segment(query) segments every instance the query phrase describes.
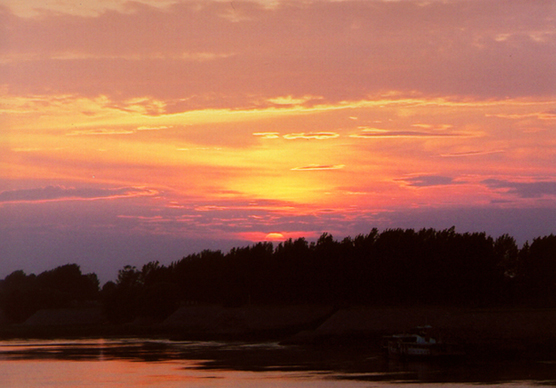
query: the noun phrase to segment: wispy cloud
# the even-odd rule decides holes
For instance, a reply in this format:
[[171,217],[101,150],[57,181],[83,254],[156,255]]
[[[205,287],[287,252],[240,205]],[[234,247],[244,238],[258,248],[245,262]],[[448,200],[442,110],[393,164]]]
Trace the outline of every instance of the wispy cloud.
[[478,156],[502,153],[507,152],[504,150],[493,150],[489,151],[469,151],[463,152],[447,153],[443,153],[439,155],[442,157],[465,157]]
[[309,140],[311,139],[322,140],[338,138],[341,134],[334,132],[306,132],[290,133],[280,136],[280,132],[256,132],[252,135],[267,139],[277,139],[281,137],[287,140],[295,140],[302,139]]
[[223,149],[220,147],[179,147],[181,148],[176,148],[177,151],[220,151]]
[[128,98],[124,100],[114,99],[107,101],[105,107],[119,110],[128,113],[133,113],[148,116],[158,116],[167,113],[166,109],[169,101],[159,99],[148,96],[133,96],[135,97]]
[[102,188],[69,188],[62,186],[52,186],[31,189],[11,190],[0,192],[0,203],[37,203],[72,200],[93,200],[112,199],[127,198],[145,196],[153,196],[159,194],[156,190],[140,187]]
[[[8,2],[6,22],[11,35],[1,53],[10,68],[0,74],[0,84],[10,84],[10,90],[37,93],[70,89],[80,95],[127,99],[131,96],[150,96],[164,100],[194,97],[218,102],[233,97],[239,106],[254,99],[269,107],[306,105],[322,97],[323,104],[363,99],[370,94],[393,90],[448,96],[479,96],[486,99],[508,96],[550,95],[554,91],[552,46],[554,39],[552,19],[537,15],[551,15],[551,2],[513,3],[507,9],[490,2],[474,2],[354,1],[272,2],[278,6],[269,8],[250,1],[223,2],[219,1],[162,1],[165,5],[159,8],[158,1],[124,2],[107,12],[78,13],[95,3],[102,3],[105,10],[107,2],[90,2],[78,8],[68,1],[47,3],[32,0],[24,2]],[[38,18],[22,18],[10,13],[10,9],[20,13],[21,4],[46,11]],[[509,35],[508,30],[518,25],[520,32]]]
[[297,98],[290,95],[286,96],[284,96],[272,98],[268,99],[267,101],[273,104],[278,105],[301,105],[307,102],[312,101],[317,101],[322,99],[322,97],[307,96],[299,97]]
[[36,147],[18,147],[16,148],[12,148],[11,151],[16,152],[36,152],[44,150],[42,149],[44,148]]
[[413,127],[415,127],[427,129],[437,129],[444,130],[452,128],[452,125],[448,124],[437,126],[430,124],[420,123],[416,123],[411,125]]
[[15,147],[10,149],[12,150],[10,151],[17,153],[35,153],[50,152],[54,152],[61,151],[67,149],[66,147]]
[[76,51],[72,52],[57,52],[49,55],[41,54],[22,53],[0,56],[0,64],[15,64],[27,62],[42,62],[50,60],[55,61],[80,61],[93,60],[112,61],[123,60],[127,61],[166,60],[190,62],[203,62],[231,57],[234,54],[224,53],[217,53],[201,52],[165,54],[161,53],[138,54],[118,55],[113,55],[86,53]]
[[500,189],[505,190],[506,193],[516,195],[522,198],[539,198],[545,196],[556,196],[556,181],[519,182],[499,179],[485,179],[481,183],[492,189]]
[[422,175],[418,176],[415,176],[396,179],[394,180],[404,182],[409,186],[416,187],[425,187],[446,185],[459,184],[462,182],[456,182],[452,177],[436,175]]
[[280,137],[280,133],[278,132],[257,132],[252,134],[254,135],[252,136],[262,137],[260,138],[267,139],[276,139]]
[[520,120],[524,119],[535,118],[541,120],[556,120],[556,109],[551,111],[539,112],[527,113],[523,114],[519,113],[511,114],[497,114],[485,115],[488,117],[495,117],[514,120]]
[[113,0],[109,2],[99,1],[81,2],[78,7],[72,0],[62,0],[47,4],[39,0],[29,0],[29,1],[9,3],[9,6],[14,13],[22,17],[32,17],[41,16],[50,12],[57,14],[65,14],[89,17],[97,16],[107,11],[132,12],[134,9],[146,6],[155,7],[163,9],[176,2],[172,0],[139,0],[135,1],[131,4],[125,0]]
[[106,129],[94,129],[78,130],[72,131],[67,133],[67,136],[100,136],[121,135],[130,135],[136,133],[132,130],[122,129]]
[[143,126],[137,127],[137,130],[140,131],[154,131],[168,129],[173,127],[169,126],[161,125],[163,126]]
[[316,139],[320,140],[336,138],[340,136],[338,133],[332,132],[304,132],[300,133],[292,133],[284,135],[283,137],[288,140],[303,139]]
[[331,170],[337,170],[342,169],[346,166],[342,164],[332,165],[324,165],[313,164],[305,166],[292,168],[291,170],[294,171],[312,171]]
[[356,134],[351,134],[350,137],[355,138],[416,138],[439,137],[460,137],[465,135],[458,133],[437,132],[432,130],[428,131],[404,130],[391,130],[375,128],[362,128],[361,132]]
[[[137,246],[124,237],[135,233],[140,244],[147,242],[155,258],[164,258],[165,243],[150,236],[173,235],[180,256],[185,236],[204,250],[202,240],[236,239],[249,233],[257,240],[302,231],[304,236],[325,231],[347,235],[368,232],[369,225],[383,227],[436,225],[474,230],[489,223],[497,228],[551,233],[554,229],[555,185],[553,124],[556,116],[553,3],[505,0],[504,6],[490,1],[286,0],[142,0],[82,1],[0,0],[0,23],[9,36],[0,45],[0,118],[0,195],[0,238],[9,239],[16,257],[39,241],[51,240],[77,257],[94,245],[105,251],[112,241],[125,241],[122,251],[105,254],[108,260],[132,257],[140,261]],[[95,233],[85,233],[87,243],[74,239],[67,243],[49,229],[50,224],[71,230],[100,231],[110,237],[104,241]],[[526,223],[507,214],[512,205],[521,209],[545,206]],[[25,229],[18,244],[25,249],[15,249],[14,232]],[[32,258],[57,254],[44,249]],[[445,219],[430,207],[447,211]]]

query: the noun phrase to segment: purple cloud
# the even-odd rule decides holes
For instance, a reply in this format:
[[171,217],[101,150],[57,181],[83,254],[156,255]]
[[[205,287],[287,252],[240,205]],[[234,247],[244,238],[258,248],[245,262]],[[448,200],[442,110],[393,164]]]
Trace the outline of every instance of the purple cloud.
[[65,200],[85,200],[108,199],[144,196],[150,196],[156,194],[156,191],[150,189],[138,187],[106,188],[68,188],[61,186],[55,186],[52,185],[44,187],[31,189],[9,190],[0,192],[0,203],[29,202],[39,202]]
[[492,179],[488,179],[481,182],[491,189],[506,189],[508,194],[515,194],[522,198],[539,198],[546,195],[556,196],[556,181],[525,182],[514,182],[506,180]]
[[453,178],[445,176],[431,175],[422,175],[420,176],[415,176],[413,177],[396,179],[396,181],[401,181],[406,182],[409,186],[416,187],[424,187],[444,185],[459,184],[459,182],[454,182]]

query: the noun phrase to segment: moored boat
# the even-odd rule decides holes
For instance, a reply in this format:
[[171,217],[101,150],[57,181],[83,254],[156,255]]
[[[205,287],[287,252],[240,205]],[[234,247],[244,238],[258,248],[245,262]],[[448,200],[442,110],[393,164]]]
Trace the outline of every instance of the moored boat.
[[410,358],[425,359],[429,358],[448,357],[462,356],[463,354],[457,345],[452,343],[448,343],[431,336],[432,327],[428,326],[422,326],[417,328],[417,332],[408,334],[398,334],[386,337],[385,347],[389,357],[406,359]]

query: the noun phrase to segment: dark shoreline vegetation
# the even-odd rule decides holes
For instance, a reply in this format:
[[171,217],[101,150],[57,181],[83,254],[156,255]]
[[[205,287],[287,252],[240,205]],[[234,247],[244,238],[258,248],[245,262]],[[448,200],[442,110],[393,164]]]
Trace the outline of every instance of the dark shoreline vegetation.
[[[228,253],[206,250],[165,266],[156,261],[145,264],[141,269],[128,265],[119,270],[117,280],[108,282],[101,287],[96,274],[82,274],[78,264],[67,264],[37,275],[16,271],[0,281],[0,304],[3,314],[0,334],[2,338],[43,338],[91,336],[161,336],[194,339],[240,339],[287,338],[296,343],[315,343],[316,338],[333,342],[332,337],[356,343],[365,337],[373,344],[381,335],[409,328],[411,324],[434,323],[455,337],[483,350],[488,346],[506,354],[522,354],[556,357],[556,314],[556,235],[539,237],[519,248],[513,237],[505,234],[495,239],[483,233],[456,233],[454,227],[444,230],[424,229],[417,231],[410,229],[371,230],[369,234],[337,240],[325,232],[315,243],[301,238],[277,244],[262,242],[250,246],[231,249]],[[339,329],[358,320],[379,322],[350,330]],[[57,318],[49,317],[47,310],[58,309]]]

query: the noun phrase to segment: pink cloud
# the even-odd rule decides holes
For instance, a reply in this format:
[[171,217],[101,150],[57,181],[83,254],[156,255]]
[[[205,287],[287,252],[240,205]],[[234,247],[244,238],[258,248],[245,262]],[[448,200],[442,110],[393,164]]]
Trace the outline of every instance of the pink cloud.
[[119,129],[112,129],[100,128],[102,129],[81,130],[77,130],[67,133],[68,136],[96,136],[103,135],[101,136],[112,135],[127,135],[135,133],[135,132],[131,130]]
[[[180,245],[185,236],[192,241],[221,239],[249,241],[318,236],[322,230],[345,236],[368,231],[369,226],[388,227],[435,225],[498,230],[510,226],[527,234],[553,230],[554,196],[554,142],[551,125],[555,116],[556,67],[554,63],[556,42],[550,1],[525,2],[516,0],[486,1],[276,1],[271,8],[261,1],[165,0],[161,7],[134,2],[90,13],[43,12],[32,17],[15,16],[7,6],[0,7],[0,115],[7,123],[0,131],[0,237],[13,244],[14,257],[43,234],[56,241],[56,231],[79,230],[86,239],[101,229],[112,243],[132,234],[137,242],[147,241],[144,236],[171,236]],[[506,209],[512,205],[533,209],[514,219]],[[81,244],[68,238],[72,254],[79,254]],[[147,245],[160,256],[152,238]],[[19,236],[18,246],[9,233]]]
[[[203,107],[246,107],[275,106],[280,96],[291,96],[291,102],[304,101],[305,96],[319,96],[319,104],[363,99],[370,94],[391,90],[439,95],[463,95],[484,98],[535,95],[551,95],[556,88],[555,51],[550,2],[432,2],[425,4],[405,2],[318,1],[301,5],[287,1],[269,9],[256,2],[234,2],[234,11],[227,2],[178,2],[164,9],[134,4],[125,13],[110,9],[94,17],[44,13],[40,18],[20,18],[4,10],[2,17],[7,28],[4,43],[0,47],[0,83],[8,85],[11,93],[71,93],[88,96],[104,95],[119,101],[138,96],[150,96],[166,101],[169,105],[157,113]],[[501,34],[510,34],[501,40]]]
[[328,165],[310,164],[312,165],[308,165],[300,167],[296,167],[291,169],[293,171],[314,171],[333,170],[338,170],[342,169],[346,166],[341,164],[333,165]]
[[439,186],[448,185],[461,184],[461,181],[455,181],[452,177],[437,175],[418,175],[420,176],[415,176],[397,179],[394,180],[403,182],[409,186],[416,187],[424,187]]
[[423,131],[407,130],[394,130],[372,129],[364,129],[361,133],[355,134],[350,135],[350,137],[357,138],[410,138],[443,137],[456,137],[463,136],[462,134],[446,132]]
[[318,139],[316,140],[331,139],[336,138],[340,136],[338,133],[330,132],[305,132],[301,133],[293,133],[287,134],[283,136],[284,138],[289,140],[302,139]]
[[483,184],[490,188],[504,191],[509,194],[516,195],[523,198],[539,198],[546,196],[556,197],[556,181],[537,181],[523,182],[498,179],[487,179],[481,182]]
[[104,188],[77,188],[51,185],[44,187],[32,189],[9,190],[0,192],[0,205],[4,203],[38,203],[64,201],[85,201],[115,199],[151,196],[159,194],[156,190],[140,187]]
[[267,139],[276,139],[280,137],[279,134],[280,136],[279,132],[257,132],[252,134],[254,135],[252,136],[262,137],[260,138]]
[[501,150],[483,151],[479,150],[477,151],[458,152],[448,153],[443,153],[439,155],[442,157],[463,157],[478,156],[502,153],[506,152],[505,150]]

